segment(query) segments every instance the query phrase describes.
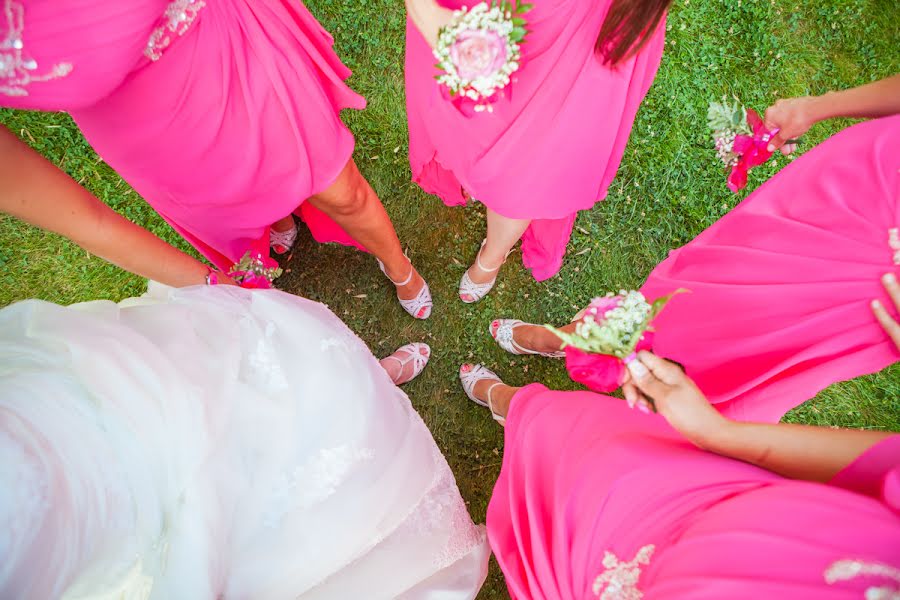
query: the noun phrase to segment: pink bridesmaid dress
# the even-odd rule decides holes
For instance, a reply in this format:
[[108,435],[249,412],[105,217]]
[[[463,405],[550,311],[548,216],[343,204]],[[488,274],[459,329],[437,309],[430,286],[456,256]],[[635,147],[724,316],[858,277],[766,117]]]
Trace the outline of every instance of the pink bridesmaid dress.
[[[522,239],[523,262],[538,281],[550,278],[560,270],[577,211],[589,209],[604,198],[621,161],[637,110],[653,80],[663,52],[665,22],[661,23],[640,53],[613,69],[604,66],[593,49],[611,0],[534,0],[534,8],[526,14],[530,32],[522,48],[522,62],[506,97],[493,105],[493,111],[466,116],[444,97],[434,77],[437,72],[430,47],[412,23],[407,23],[406,83],[412,177],[426,192],[436,194],[448,205],[465,205],[463,189],[497,213],[508,218],[533,220]],[[464,0],[439,0],[440,4],[453,10],[468,3]]]
[[332,50],[332,39],[298,0],[134,0],[126,3],[103,0],[0,0],[0,105],[14,108],[70,112],[95,150],[184,237],[220,268],[228,268],[250,248],[268,252],[268,226],[299,207],[318,241],[354,242],[333,222],[303,200],[330,187],[352,155],[354,139],[337,115],[342,108],[363,108],[366,102],[342,82],[350,74]]
[[720,411],[735,419],[773,422],[832,383],[875,372],[899,360],[900,353],[873,316],[869,304],[875,298],[892,305],[879,279],[887,272],[900,272],[900,116],[860,123],[838,134],[798,158],[688,245],[675,251],[651,273],[641,291],[651,299],[683,287],[692,292],[676,297],[656,321],[655,353],[679,362]]
[[506,425],[503,466],[487,512],[489,540],[515,600],[763,599],[832,600],[890,599],[900,594],[900,434],[887,438],[864,454],[827,484],[790,480],[754,466],[696,449],[657,415],[645,415],[627,408],[622,400],[587,392],[553,392],[538,384],[523,388],[514,398]]

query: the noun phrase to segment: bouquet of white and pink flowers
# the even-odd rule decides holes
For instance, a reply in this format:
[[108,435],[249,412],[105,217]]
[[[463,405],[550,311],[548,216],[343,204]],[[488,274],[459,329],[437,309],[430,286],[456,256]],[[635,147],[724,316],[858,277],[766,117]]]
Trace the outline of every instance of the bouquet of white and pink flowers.
[[452,22],[440,30],[434,54],[438,61],[437,68],[443,72],[436,76],[437,81],[462,111],[470,107],[476,112],[489,111],[503,89],[510,84],[512,75],[519,69],[521,56],[520,45],[524,40],[527,33],[522,15],[532,8],[530,4],[519,4],[518,0],[501,0],[497,2],[481,2],[470,9],[464,8],[455,11]]
[[571,378],[597,392],[611,392],[623,384],[625,372],[625,365],[636,357],[636,351],[652,349],[653,333],[649,325],[674,295],[685,290],[680,290],[649,303],[639,291],[621,290],[618,295],[609,294],[593,299],[577,321],[575,332],[570,334],[548,326],[563,342],[566,356],[566,366]]
[[282,270],[274,259],[262,253],[248,251],[239,262],[234,265],[228,273],[240,287],[252,289],[270,289],[274,280],[282,274]]
[[718,156],[730,171],[727,181],[728,188],[735,193],[747,185],[748,170],[764,163],[771,157],[772,153],[768,148],[769,143],[778,130],[769,130],[757,112],[751,109],[745,109],[736,99],[730,103],[724,97],[721,103],[715,102],[710,103],[707,117],[709,125],[713,132],[713,139]]

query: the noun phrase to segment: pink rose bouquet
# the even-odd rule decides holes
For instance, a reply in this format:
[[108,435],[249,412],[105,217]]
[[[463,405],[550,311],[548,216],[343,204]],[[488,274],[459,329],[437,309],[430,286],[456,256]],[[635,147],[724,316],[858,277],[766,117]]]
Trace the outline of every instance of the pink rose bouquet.
[[452,22],[440,30],[434,54],[438,62],[436,66],[442,71],[436,78],[444,91],[462,111],[470,109],[475,112],[492,111],[492,105],[510,83],[512,74],[518,70],[521,58],[520,45],[526,35],[525,20],[520,16],[531,9],[531,5],[503,0],[497,3],[482,2],[470,9],[465,8],[455,11]]
[[640,292],[623,290],[617,295],[609,295],[593,299],[577,323],[575,333],[568,334],[549,326],[547,327],[563,340],[566,357],[566,367],[572,379],[587,386],[591,390],[604,393],[614,391],[624,383],[626,364],[635,358],[637,351],[652,349],[653,333],[649,326],[674,294],[660,298],[649,304]]
[[240,287],[251,289],[268,289],[272,287],[272,282],[282,274],[282,270],[274,259],[260,252],[247,252],[238,263],[236,263],[228,273]]
[[768,150],[768,143],[778,130],[768,130],[757,112],[751,109],[745,109],[735,100],[731,105],[723,99],[723,103],[711,102],[708,112],[708,123],[712,129],[717,154],[726,166],[731,169],[727,182],[729,189],[736,192],[746,186],[748,169],[765,163],[773,153]]

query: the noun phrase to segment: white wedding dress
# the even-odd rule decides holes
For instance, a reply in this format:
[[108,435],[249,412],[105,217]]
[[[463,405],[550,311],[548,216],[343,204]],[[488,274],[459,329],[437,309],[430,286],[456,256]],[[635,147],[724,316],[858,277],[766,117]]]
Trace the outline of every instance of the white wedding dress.
[[326,306],[273,290],[254,292],[226,286],[173,290],[152,284],[149,295],[117,304],[102,301],[63,307],[39,301],[22,302],[0,310],[0,598],[129,599],[389,599],[461,600],[474,598],[486,576],[489,553],[483,528],[473,525],[447,464],[407,397],[390,380],[366,346]]

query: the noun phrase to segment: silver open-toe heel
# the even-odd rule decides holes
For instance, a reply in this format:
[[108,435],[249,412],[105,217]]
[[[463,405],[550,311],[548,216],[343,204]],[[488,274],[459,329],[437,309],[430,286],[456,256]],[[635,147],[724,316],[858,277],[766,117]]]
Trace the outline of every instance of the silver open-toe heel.
[[[459,287],[459,295],[461,300],[465,303],[473,303],[479,301],[489,293],[495,285],[497,277],[496,276],[489,282],[482,284],[475,283],[469,276],[469,269],[467,269],[461,279]],[[485,239],[482,243],[480,248],[476,256],[475,266],[486,273],[497,272],[503,265],[506,259],[512,251],[511,248],[507,253],[502,264],[494,268],[488,268],[484,267],[480,260],[481,254],[487,240]],[[469,296],[471,300],[466,300],[463,296]]]
[[[433,301],[428,283],[425,281],[423,286],[415,297],[411,299],[401,299],[398,292],[397,298],[403,309],[414,318],[422,320],[426,319],[431,315],[433,307]],[[384,264],[380,260],[376,259],[380,269],[385,276],[396,286],[403,286],[408,284],[414,276],[415,270],[410,261],[410,274],[401,282],[394,281],[387,275]]]
[[[497,414],[492,407],[492,400],[491,395],[494,388],[503,383],[495,373],[481,364],[472,365],[472,369],[468,371],[464,371],[460,368],[459,375],[462,386],[468,398],[475,403],[489,409],[492,415],[493,419],[502,425],[505,424],[505,417]],[[486,402],[479,399],[474,395],[474,388],[477,383],[483,380],[490,380],[495,381],[488,389],[486,396],[487,400]]]
[[298,236],[298,230],[295,223],[292,228],[286,231],[276,231],[274,227],[270,228],[270,247],[276,254],[281,255],[285,254],[293,248]]
[[[424,369],[430,359],[431,349],[426,343],[411,343],[398,348],[394,353],[382,360],[393,360],[400,364],[398,379],[392,379],[395,385],[399,386],[409,382],[416,378]],[[412,374],[407,378],[403,379],[403,371],[406,365],[412,362],[413,367]],[[394,356],[401,352],[406,352],[407,356],[401,359]],[[424,354],[421,350],[425,350]]]
[[489,328],[490,333],[493,338],[501,348],[510,353],[516,355],[538,355],[550,358],[565,358],[565,352],[561,350],[548,353],[539,352],[519,345],[514,339],[514,328],[524,325],[534,325],[517,319],[495,319],[491,324]]

